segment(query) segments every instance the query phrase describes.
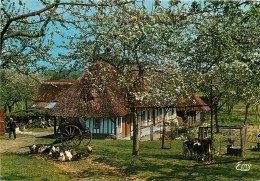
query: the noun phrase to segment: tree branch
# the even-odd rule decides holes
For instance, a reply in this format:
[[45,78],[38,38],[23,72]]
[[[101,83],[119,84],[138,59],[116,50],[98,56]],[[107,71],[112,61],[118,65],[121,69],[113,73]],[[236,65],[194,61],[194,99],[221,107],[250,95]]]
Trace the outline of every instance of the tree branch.
[[4,8],[1,8],[1,9],[10,20],[11,17],[8,13]]
[[16,32],[14,33],[13,33],[3,37],[3,40],[5,40],[12,37],[20,36],[27,37],[32,37],[30,38],[35,37],[33,38],[39,37],[42,35],[40,34],[34,34],[23,32]]
[[218,110],[222,108],[224,105],[225,104],[227,103],[227,100],[223,102],[218,108]]
[[[19,16],[14,17],[9,19],[5,25],[1,33],[1,38],[0,36],[1,43],[2,45],[4,35],[7,31],[11,23],[18,20],[34,16],[39,15],[42,13],[47,11],[55,7],[57,8],[59,5],[63,5],[82,6],[94,7],[98,6],[105,7],[112,6],[108,4],[96,4],[90,3],[92,4],[82,3],[67,3],[63,2],[65,3],[55,3],[51,4],[48,6],[42,9],[31,13],[23,14]],[[131,1],[128,1],[120,3],[116,3],[115,6],[127,4],[135,2],[135,0]],[[49,18],[47,19],[50,19],[50,15]],[[54,12],[50,13],[53,14],[53,13]]]

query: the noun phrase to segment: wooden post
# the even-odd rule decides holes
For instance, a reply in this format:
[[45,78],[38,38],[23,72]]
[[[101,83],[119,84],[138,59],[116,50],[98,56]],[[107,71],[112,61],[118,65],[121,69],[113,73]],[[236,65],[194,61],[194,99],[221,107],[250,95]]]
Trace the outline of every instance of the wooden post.
[[57,123],[57,117],[55,115],[54,120],[54,135],[58,134],[57,133],[57,127],[56,129]]
[[243,153],[244,150],[243,149],[244,144],[243,143],[243,133],[242,135],[243,130],[242,132],[243,128],[241,128],[240,131],[240,135],[241,143],[240,144],[241,148],[241,152],[240,156],[243,157],[244,156]]
[[211,139],[213,143],[213,90],[212,85],[213,87],[212,81],[212,77],[211,79],[211,89],[210,96],[211,102],[210,106],[211,110]]
[[163,127],[162,140],[162,144],[161,149],[164,149],[165,147],[165,138],[166,126],[165,117],[168,111],[165,107],[164,111],[163,120]]
[[241,142],[241,156],[244,157],[246,153],[246,140],[247,142],[246,138],[247,132],[247,128],[248,127],[244,126],[240,129],[241,131],[240,130]]
[[152,117],[153,125],[156,125],[156,121],[154,120],[156,120],[155,115],[155,108],[152,108]]
[[122,125],[121,123],[122,131],[122,137],[126,137],[126,132],[125,119],[127,115],[125,116],[123,116],[122,119]]
[[[211,88],[210,95],[211,103],[210,107],[211,111],[211,148],[213,148],[213,141],[214,141],[213,134],[213,130],[214,132],[213,127],[213,81],[211,77]],[[211,155],[215,154],[213,153],[213,149],[211,151]],[[214,161],[213,159],[212,161]]]
[[245,139],[244,146],[244,157],[246,154],[246,149],[247,135],[247,125],[245,128],[245,136],[244,141]]
[[116,118],[115,116],[114,121],[114,133],[116,137],[117,135],[117,125],[116,122],[117,124]]
[[153,123],[150,127],[150,140],[153,141]]

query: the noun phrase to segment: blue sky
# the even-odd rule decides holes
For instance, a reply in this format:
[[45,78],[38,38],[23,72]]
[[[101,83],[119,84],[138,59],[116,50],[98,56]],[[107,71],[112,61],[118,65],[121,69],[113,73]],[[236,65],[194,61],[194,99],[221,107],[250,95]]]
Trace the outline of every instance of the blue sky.
[[[26,7],[32,11],[34,11],[42,9],[43,7],[39,1],[40,0],[24,0],[22,1],[26,3]],[[60,26],[58,26],[59,30],[66,35],[72,35],[78,32],[79,31],[74,28],[71,28],[68,30]],[[66,54],[69,52],[65,49],[63,49],[55,47],[54,46],[54,50],[52,52],[53,57],[58,57],[58,54]],[[69,43],[63,38],[62,38],[58,35],[57,34],[54,38],[55,42],[58,44],[63,44],[63,41],[65,41],[65,43]],[[148,10],[152,10],[152,6],[154,2],[154,0],[145,0],[144,3]],[[161,6],[165,7],[169,6],[168,5],[169,0],[162,0],[161,2]],[[41,61],[40,60],[39,65],[45,66],[48,64],[45,62]],[[47,33],[50,33],[51,29],[50,27],[50,31]],[[185,2],[189,2],[187,1],[182,1]]]

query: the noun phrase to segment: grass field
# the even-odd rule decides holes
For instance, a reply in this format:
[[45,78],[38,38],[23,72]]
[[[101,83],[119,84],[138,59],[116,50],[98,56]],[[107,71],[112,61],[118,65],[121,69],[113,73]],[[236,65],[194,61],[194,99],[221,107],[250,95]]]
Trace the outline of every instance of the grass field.
[[54,132],[54,128],[52,127],[48,128],[30,128],[26,129],[26,131],[37,132],[44,132],[53,133]]
[[[172,141],[172,148],[167,150],[161,150],[161,141],[149,141],[140,143],[140,156],[132,156],[132,141],[114,140],[93,140],[91,144],[93,152],[89,157],[95,161],[112,166],[119,169],[124,175],[134,178],[138,178],[146,180],[232,180],[259,180],[260,176],[260,161],[245,161],[242,163],[251,164],[251,168],[250,171],[237,171],[236,168],[237,162],[216,165],[196,167],[187,168],[186,166],[189,165],[197,164],[196,160],[183,159],[181,154],[182,148],[182,140],[176,140]],[[72,179],[67,174],[48,161],[36,159],[35,157],[25,153],[24,161],[25,165],[24,170],[25,176],[25,180],[65,180]],[[1,172],[2,180],[22,180],[23,172],[23,157],[21,153],[5,153],[1,155]],[[81,178],[89,179],[114,180],[126,180],[104,167],[90,166],[82,172]],[[17,140],[23,139],[26,145],[34,143],[50,143],[54,141],[54,139],[47,139],[43,137],[25,136],[19,134]],[[69,166],[75,169],[79,169],[90,164],[83,160],[79,162],[73,162],[59,163],[64,166]],[[215,157],[215,161],[224,161],[242,159],[239,157]],[[256,152],[248,151],[245,158],[253,158],[260,157],[260,152]],[[77,149],[86,154],[86,148],[82,145]],[[5,137],[1,137],[1,141],[7,137],[7,134]],[[165,144],[169,145],[169,141]]]
[[1,154],[1,180],[24,180],[37,180],[69,180],[69,177],[61,170],[52,164],[47,162],[43,160],[39,160],[30,155],[27,154],[23,156],[23,154],[14,154],[4,153],[6,154]]
[[[173,141],[171,150],[160,150],[161,143],[160,141],[140,142],[140,156],[136,157],[131,155],[132,151],[132,141],[125,141],[93,140],[92,144],[93,150],[91,157],[101,162],[120,168],[127,174],[148,180],[167,180],[171,179],[190,180],[256,180],[260,178],[260,161],[254,161],[242,162],[244,163],[253,165],[252,166],[251,170],[247,172],[237,171],[235,168],[238,163],[230,163],[217,165],[187,168],[186,165],[198,164],[195,160],[182,159],[181,149],[182,151],[182,141]],[[240,157],[216,157],[214,161],[223,161],[241,159]],[[260,152],[247,152],[246,158],[251,158],[260,157]],[[85,150],[81,146],[80,150]]]
[[[233,111],[232,111],[229,116],[228,113],[225,108],[221,109],[218,114],[219,125],[226,126],[242,125],[244,124],[245,116],[245,109],[246,105],[242,103],[238,103],[240,104],[235,105]],[[256,108],[251,106],[248,111],[247,125],[259,125],[260,127],[260,112],[257,113]],[[206,114],[206,122],[210,124],[210,112],[209,110]],[[214,119],[215,121],[215,118]]]

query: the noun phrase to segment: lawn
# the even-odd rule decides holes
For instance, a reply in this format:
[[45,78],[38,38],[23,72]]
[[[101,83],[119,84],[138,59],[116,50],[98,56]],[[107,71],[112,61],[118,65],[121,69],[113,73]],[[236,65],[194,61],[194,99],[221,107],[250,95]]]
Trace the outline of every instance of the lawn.
[[[173,140],[172,149],[168,150],[160,150],[161,142],[159,141],[144,142],[140,143],[140,156],[136,157],[131,155],[132,151],[132,141],[99,140],[92,140],[93,154],[90,156],[97,160],[119,168],[123,170],[127,174],[149,180],[163,180],[170,179],[193,180],[256,180],[260,178],[260,161],[252,161],[244,162],[252,165],[251,171],[246,172],[238,171],[235,168],[238,163],[232,163],[217,165],[187,168],[185,166],[198,163],[194,160],[182,159],[181,151],[182,149],[182,141]],[[223,161],[241,159],[240,157],[216,157],[214,161]],[[247,152],[246,158],[251,158],[260,157],[260,152]],[[81,151],[85,149],[80,146]]]
[[7,140],[9,134],[4,134],[6,135],[0,138],[1,145],[0,162],[1,167],[0,168],[0,172],[1,180],[23,180],[23,175],[25,180],[69,180],[69,177],[65,173],[65,172],[61,170],[52,164],[43,160],[40,160],[31,155],[27,154],[29,150],[26,146],[23,153],[23,146],[31,145],[33,143],[50,143],[53,139],[41,139],[34,136],[28,135],[17,134],[17,140]]
[[[221,109],[218,114],[219,125],[224,126],[228,126],[241,125],[241,127],[244,123],[245,117],[245,108],[246,106],[242,103],[238,103],[240,104],[235,105],[233,111],[232,111],[229,116],[228,113],[225,108]],[[248,112],[247,125],[260,125],[260,120],[259,111],[258,114],[256,110],[254,107],[250,107]],[[206,121],[205,122],[210,124],[210,111],[207,112],[203,114],[207,114],[205,116]],[[215,119],[214,117],[214,121],[215,123]]]
[[[173,179],[184,180],[258,180],[260,177],[260,161],[245,161],[242,163],[251,164],[251,168],[250,171],[237,171],[236,168],[237,162],[217,165],[194,167],[188,168],[187,165],[197,164],[198,163],[194,160],[183,159],[181,154],[182,146],[182,140],[176,140],[172,141],[172,148],[167,150],[161,150],[161,141],[156,141],[140,142],[140,156],[132,156],[132,141],[120,140],[92,140],[91,145],[93,149],[93,153],[89,157],[95,161],[109,165],[120,169],[123,175],[148,180],[169,180]],[[62,171],[49,162],[49,161],[36,159],[36,158],[25,153],[25,180],[67,180],[68,176]],[[1,172],[2,180],[21,180],[23,171],[23,158],[22,154],[1,154]],[[60,163],[65,166],[70,166],[75,169],[82,169],[83,166],[89,165],[87,169],[83,170],[81,178],[97,179],[102,177],[102,180],[115,180],[120,179],[120,176],[103,167],[93,166],[84,160],[77,162],[72,162]],[[53,139],[40,137],[36,138],[32,136],[25,136],[26,144],[29,144],[29,139],[34,140],[34,143],[49,143],[55,140]],[[240,159],[240,157],[216,157],[214,161],[223,161]],[[248,151],[246,157],[247,158],[253,158],[260,157],[260,152],[254,152]],[[86,149],[82,144],[78,149],[85,153],[86,153]],[[22,135],[18,135],[18,139],[22,139]]]
[[42,132],[53,133],[54,132],[54,128],[52,127],[48,127],[46,128],[27,128],[26,131],[35,132]]
[[1,152],[1,180],[24,180],[37,180],[69,180],[69,177],[66,175],[67,174],[52,164],[43,160],[36,159],[36,158],[30,155],[26,154],[25,155],[21,154],[14,154],[6,153],[2,154]]

